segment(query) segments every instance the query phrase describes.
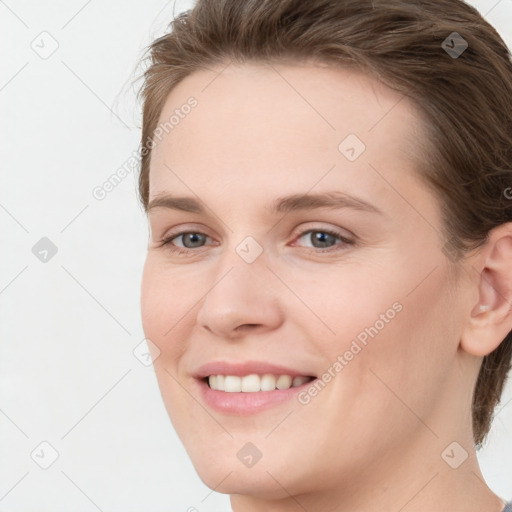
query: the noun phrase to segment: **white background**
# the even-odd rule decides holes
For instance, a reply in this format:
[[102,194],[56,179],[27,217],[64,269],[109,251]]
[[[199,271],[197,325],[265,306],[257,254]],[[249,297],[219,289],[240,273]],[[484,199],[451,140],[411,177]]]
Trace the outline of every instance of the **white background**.
[[[195,507],[199,512],[230,510],[227,496],[211,492],[198,478],[166,414],[151,366],[145,367],[132,352],[144,338],[140,316],[140,282],[148,234],[146,220],[137,201],[135,168],[103,201],[92,197],[93,188],[100,186],[135,153],[139,143],[141,119],[134,88],[130,85],[140,70],[135,68],[145,46],[164,32],[172,15],[190,7],[190,2],[79,1],[21,2],[0,1],[0,33],[2,53],[0,62],[1,162],[0,212],[1,248],[0,270],[0,512],[188,511]],[[505,499],[512,499],[512,403],[512,388],[508,384],[486,448],[478,453],[485,478],[493,490]],[[471,1],[499,31],[508,45],[512,46],[512,0]],[[59,251],[45,264],[32,253],[32,248],[42,237],[50,238]],[[47,470],[40,469],[30,454],[43,463],[52,453],[41,442],[48,441],[60,456]],[[57,51],[43,60],[30,45],[48,49],[58,43]]]

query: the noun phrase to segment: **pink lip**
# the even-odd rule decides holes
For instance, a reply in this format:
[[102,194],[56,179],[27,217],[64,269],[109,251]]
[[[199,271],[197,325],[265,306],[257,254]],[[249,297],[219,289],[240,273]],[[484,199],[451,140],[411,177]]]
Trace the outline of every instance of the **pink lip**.
[[315,376],[310,373],[306,373],[282,366],[256,361],[250,361],[238,363],[230,363],[221,361],[206,363],[199,368],[194,376],[199,379],[212,375],[226,375],[243,376],[253,374],[261,375],[266,374],[298,376]]
[[252,392],[228,392],[213,390],[209,386],[204,380],[195,380],[199,394],[206,405],[215,410],[222,413],[237,416],[244,416],[256,413],[290,400],[296,397],[296,395],[302,391],[314,381],[308,382],[299,386],[281,390]]
[[299,376],[314,376],[307,372],[302,372],[286,367],[263,362],[251,361],[240,363],[231,363],[219,361],[208,363],[200,367],[195,375],[198,392],[205,404],[216,411],[226,414],[237,416],[244,416],[256,413],[290,400],[310,385],[313,380],[300,386],[282,390],[252,392],[254,393],[244,392],[231,393],[211,389],[204,378],[213,375],[230,375],[243,376],[253,374],[261,375],[265,374]]

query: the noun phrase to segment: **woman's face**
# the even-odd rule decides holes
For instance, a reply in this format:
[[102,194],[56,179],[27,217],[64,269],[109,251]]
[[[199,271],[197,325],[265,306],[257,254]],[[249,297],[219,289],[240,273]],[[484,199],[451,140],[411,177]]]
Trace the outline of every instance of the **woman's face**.
[[[467,413],[469,377],[454,362],[463,360],[458,340],[474,296],[461,300],[443,245],[439,204],[417,175],[414,144],[423,136],[418,115],[410,101],[357,71],[305,65],[268,66],[249,64],[198,72],[185,79],[171,93],[160,116],[161,124],[168,122],[153,150],[150,175],[150,238],[142,285],[142,316],[145,335],[161,351],[153,363],[167,411],[203,482],[220,492],[278,498],[335,485],[341,481],[352,487],[362,471],[377,478],[407,456],[451,470],[439,455],[459,431],[446,419]],[[204,377],[222,375],[213,379],[211,390]],[[262,385],[284,389],[258,391]]]

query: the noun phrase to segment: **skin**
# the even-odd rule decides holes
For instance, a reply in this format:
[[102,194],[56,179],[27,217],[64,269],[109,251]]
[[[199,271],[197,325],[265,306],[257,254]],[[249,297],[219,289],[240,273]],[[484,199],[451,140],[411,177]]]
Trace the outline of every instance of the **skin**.
[[[496,348],[512,326],[510,310],[512,273],[512,229],[507,224],[494,231],[487,245],[456,265],[444,253],[439,202],[417,174],[419,153],[414,144],[424,136],[420,114],[407,99],[360,72],[305,63],[220,65],[188,76],[169,94],[160,118],[163,122],[192,95],[199,104],[153,147],[150,174],[150,200],[165,192],[197,198],[208,207],[204,215],[159,207],[149,210],[150,236],[142,283],[142,316],[145,335],[154,343],[155,371],[168,414],[202,481],[217,492],[230,494],[233,512],[271,511],[369,512],[375,510],[421,512],[471,511],[501,512],[504,503],[488,488],[477,464],[471,430],[471,394],[483,356]],[[193,374],[201,364],[214,360],[235,361],[258,360],[306,370],[312,375],[322,375],[361,333],[397,302],[403,309],[305,406],[295,399],[250,416],[227,415],[207,408],[198,393]],[[268,204],[282,195],[335,190],[355,196],[378,208],[382,213],[327,208],[272,215]],[[208,235],[195,246],[178,236],[171,243],[189,252],[180,256],[160,242],[174,230]],[[352,163],[337,148],[351,132],[365,142],[366,150]],[[235,249],[249,235],[257,240],[264,252],[249,265]],[[263,457],[249,469],[235,455],[249,441],[261,451]],[[458,443],[456,458],[465,450],[469,457],[454,470],[440,455],[453,442]],[[321,247],[308,230],[335,230],[355,243],[345,243],[334,237]]]

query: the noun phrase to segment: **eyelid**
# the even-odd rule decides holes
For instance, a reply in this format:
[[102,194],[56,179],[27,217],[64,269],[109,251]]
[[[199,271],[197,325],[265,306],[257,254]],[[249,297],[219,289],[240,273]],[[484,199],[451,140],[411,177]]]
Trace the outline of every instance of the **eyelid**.
[[[302,236],[308,232],[313,231],[320,231],[329,232],[343,238],[355,239],[356,237],[352,232],[346,229],[337,227],[330,227],[314,225],[308,227],[302,225],[292,232],[292,238]],[[204,227],[195,227],[195,225],[191,225],[183,228],[181,227],[172,228],[164,235],[160,237],[161,240],[168,239],[171,237],[176,237],[180,235],[190,233],[203,234],[210,238],[213,238],[202,230]],[[343,234],[344,231],[347,235]]]
[[212,237],[205,232],[209,230],[201,224],[197,224],[191,223],[193,224],[187,224],[183,227],[183,223],[169,229],[164,230],[164,234],[162,236],[158,237],[160,240],[167,239],[170,237],[175,236],[182,234],[189,233],[198,233],[203,234],[212,238]]
[[314,231],[331,233],[331,234],[346,240],[350,240],[351,242],[355,243],[356,237],[352,232],[344,228],[338,227],[332,227],[324,225],[305,225],[307,226],[301,225],[300,227],[293,231],[292,236],[293,238],[301,237],[310,232]]

